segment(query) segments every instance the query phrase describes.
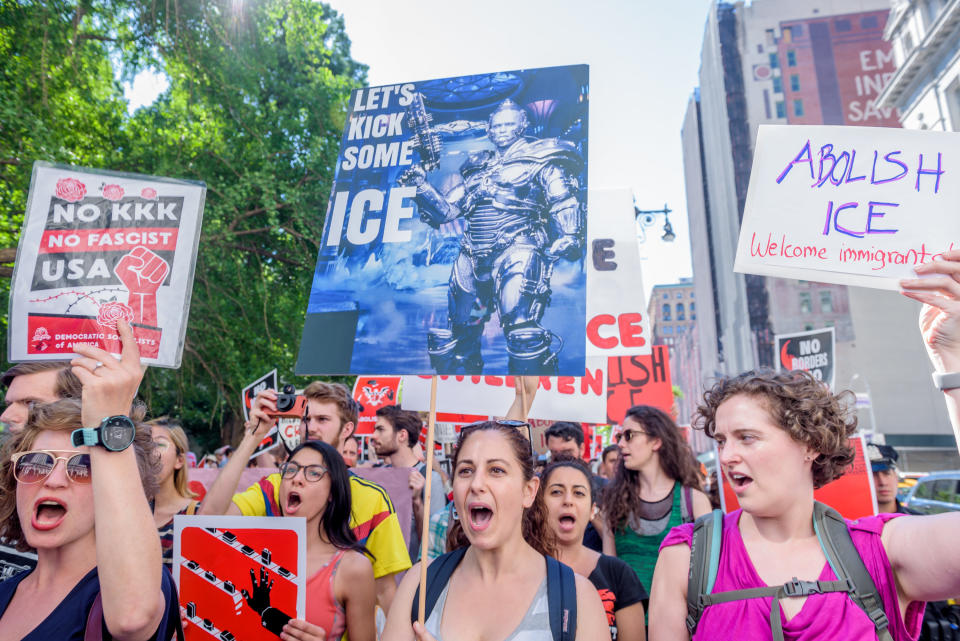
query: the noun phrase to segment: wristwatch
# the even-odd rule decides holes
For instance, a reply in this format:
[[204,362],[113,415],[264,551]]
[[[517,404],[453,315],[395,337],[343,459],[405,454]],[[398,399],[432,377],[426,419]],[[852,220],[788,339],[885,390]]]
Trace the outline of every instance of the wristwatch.
[[935,385],[939,390],[944,391],[960,388],[960,372],[933,372],[932,377]]
[[133,421],[126,415],[117,415],[103,419],[99,427],[91,428],[81,428],[73,430],[71,434],[72,445],[76,447],[83,445],[90,446],[102,445],[107,450],[116,452],[126,450],[134,440],[136,430]]

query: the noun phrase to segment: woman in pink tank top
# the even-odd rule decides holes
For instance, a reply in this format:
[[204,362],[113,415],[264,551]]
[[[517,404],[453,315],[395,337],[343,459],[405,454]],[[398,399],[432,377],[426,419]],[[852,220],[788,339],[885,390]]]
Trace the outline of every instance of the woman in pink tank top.
[[288,516],[299,516],[307,518],[307,573],[306,620],[290,620],[284,629],[285,638],[307,641],[340,640],[346,632],[351,641],[374,641],[376,637],[375,622],[375,586],[372,565],[349,525],[351,503],[348,471],[342,458],[331,445],[318,441],[307,441],[294,450],[289,459],[280,468],[282,478],[279,495],[283,513]]
[[[854,458],[849,439],[857,425],[846,393],[835,395],[806,371],[775,373],[768,370],[750,372],[718,382],[705,396],[699,411],[699,426],[718,443],[720,465],[742,508],[724,516],[719,564],[712,593],[785,585],[795,577],[805,581],[829,581],[837,579],[826,559],[813,526],[814,490],[840,476]],[[889,625],[887,630],[893,641],[908,641],[918,637],[925,601],[946,599],[960,594],[960,557],[955,548],[960,534],[960,512],[930,516],[884,514],[847,523],[851,539],[876,587]],[[939,372],[960,372],[960,250],[944,254],[945,260],[929,263],[916,270],[934,277],[900,282],[908,296],[925,303],[920,319],[921,331],[934,365]],[[784,641],[879,639],[876,625],[845,591],[782,597],[778,604]],[[693,523],[675,527],[663,542],[652,585],[650,604],[650,637],[653,641],[687,639],[687,583],[690,566]],[[772,639],[772,596],[718,602],[703,609],[693,639]],[[960,434],[960,387],[944,387],[954,429]]]

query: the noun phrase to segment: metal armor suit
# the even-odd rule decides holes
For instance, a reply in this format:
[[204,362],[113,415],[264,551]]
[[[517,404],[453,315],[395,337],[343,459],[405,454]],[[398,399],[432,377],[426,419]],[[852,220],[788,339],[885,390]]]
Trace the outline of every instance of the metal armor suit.
[[505,337],[510,372],[518,375],[556,370],[558,350],[551,350],[553,334],[539,324],[552,295],[549,285],[553,264],[559,258],[577,259],[581,253],[583,225],[576,178],[583,164],[573,144],[555,139],[538,139],[521,136],[527,122],[523,110],[508,99],[490,117],[487,134],[497,149],[471,154],[460,168],[460,175],[443,194],[420,175],[415,181],[420,217],[434,228],[463,216],[467,224],[449,282],[447,329],[433,328],[428,331],[428,349],[433,367],[440,373],[478,373],[482,370],[481,337],[485,325],[496,308]]

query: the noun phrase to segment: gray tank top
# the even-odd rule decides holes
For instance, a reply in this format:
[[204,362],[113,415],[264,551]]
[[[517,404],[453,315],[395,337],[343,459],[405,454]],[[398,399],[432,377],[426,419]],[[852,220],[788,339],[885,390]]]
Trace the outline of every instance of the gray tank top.
[[[529,607],[522,620],[514,630],[504,641],[553,641],[553,636],[550,628],[549,615],[549,607],[546,578],[539,586]],[[439,634],[439,630],[449,586],[449,581],[439,596],[425,627],[438,641],[456,641],[442,639]]]

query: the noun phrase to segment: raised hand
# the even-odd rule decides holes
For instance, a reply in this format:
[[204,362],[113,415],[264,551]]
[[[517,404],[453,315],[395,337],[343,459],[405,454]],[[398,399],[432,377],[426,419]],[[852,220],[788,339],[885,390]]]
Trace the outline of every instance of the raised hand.
[[960,249],[943,253],[943,260],[937,260],[917,266],[915,270],[922,278],[901,280],[900,285],[904,288],[903,294],[924,304],[920,312],[919,325],[922,337],[929,356],[937,370],[944,372],[960,371]]
[[270,606],[270,599],[269,594],[272,589],[274,581],[270,578],[268,584],[268,575],[265,568],[261,566],[260,571],[260,581],[258,582],[254,570],[250,568],[250,573],[252,588],[252,594],[244,590],[240,591],[251,609],[260,614]]

